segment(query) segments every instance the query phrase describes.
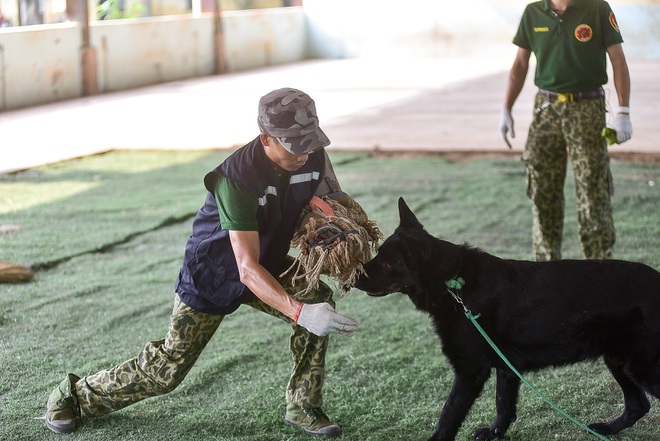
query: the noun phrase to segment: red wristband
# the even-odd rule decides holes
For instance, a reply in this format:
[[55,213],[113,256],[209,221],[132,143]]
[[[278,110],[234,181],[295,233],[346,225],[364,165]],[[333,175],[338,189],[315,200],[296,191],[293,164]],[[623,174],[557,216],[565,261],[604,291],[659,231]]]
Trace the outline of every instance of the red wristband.
[[294,318],[295,323],[297,323],[301,312],[304,305],[304,303],[301,303],[299,308],[295,316],[295,320]]

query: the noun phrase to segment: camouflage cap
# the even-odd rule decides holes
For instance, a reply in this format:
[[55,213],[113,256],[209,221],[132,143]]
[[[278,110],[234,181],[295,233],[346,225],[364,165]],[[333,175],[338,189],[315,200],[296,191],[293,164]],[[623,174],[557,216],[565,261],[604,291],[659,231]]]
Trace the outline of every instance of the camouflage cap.
[[277,139],[280,144],[289,152],[299,155],[304,155],[325,147],[331,143],[319,126],[314,100],[305,93],[299,90],[291,88],[282,88],[271,92],[261,98],[259,104],[258,124],[261,131]]

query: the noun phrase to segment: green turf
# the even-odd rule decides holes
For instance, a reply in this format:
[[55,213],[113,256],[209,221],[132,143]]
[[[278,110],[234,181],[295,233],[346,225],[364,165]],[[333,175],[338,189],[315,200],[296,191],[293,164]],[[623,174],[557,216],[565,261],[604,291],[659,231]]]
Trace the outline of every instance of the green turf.
[[[83,376],[135,356],[146,341],[163,338],[172,304],[174,283],[194,214],[204,200],[203,175],[225,157],[227,152],[114,152],[0,176],[0,226],[14,226],[0,229],[0,258],[37,267],[37,277],[28,284],[0,285],[0,440],[298,440],[309,439],[283,423],[285,385],[291,365],[287,348],[289,329],[282,322],[246,307],[227,318],[183,384],[171,394],[146,401],[105,417],[87,420],[77,432],[64,438],[47,431],[42,420],[47,395],[69,370]],[[332,336],[327,362],[326,410],[344,429],[343,440],[425,440],[432,432],[453,378],[427,316],[415,310],[409,300],[399,294],[376,300],[356,291],[338,301],[338,309],[360,321],[360,330],[351,338]],[[432,234],[457,243],[467,242],[502,257],[528,259],[531,254],[529,202],[525,196],[525,179],[521,161],[505,159],[450,163],[439,157],[388,158],[346,153],[331,153],[335,168],[345,190],[353,195],[388,235],[398,223],[396,200],[402,195]],[[616,192],[613,200],[617,233],[616,257],[640,261],[660,269],[660,167],[656,164],[614,163],[613,168]],[[623,397],[600,361],[530,374],[528,380],[578,420],[588,423],[619,414]],[[517,422],[509,430],[508,440],[588,440],[595,439],[550,408],[529,390],[522,389]],[[457,438],[466,441],[474,428],[489,424],[494,415],[494,386],[492,378]],[[660,402],[654,400],[648,416],[612,440],[651,440],[660,438]],[[571,179],[567,183],[565,258],[580,258]]]

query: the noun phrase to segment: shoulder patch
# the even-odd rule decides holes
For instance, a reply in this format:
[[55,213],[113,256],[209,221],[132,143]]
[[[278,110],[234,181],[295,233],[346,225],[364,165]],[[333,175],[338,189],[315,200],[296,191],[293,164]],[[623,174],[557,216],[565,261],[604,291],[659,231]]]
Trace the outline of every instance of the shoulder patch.
[[609,21],[614,30],[615,30],[620,33],[620,31],[614,12],[610,12],[609,17]]
[[576,39],[581,42],[587,42],[592,39],[593,33],[592,28],[586,24],[579,24],[575,29],[574,34]]

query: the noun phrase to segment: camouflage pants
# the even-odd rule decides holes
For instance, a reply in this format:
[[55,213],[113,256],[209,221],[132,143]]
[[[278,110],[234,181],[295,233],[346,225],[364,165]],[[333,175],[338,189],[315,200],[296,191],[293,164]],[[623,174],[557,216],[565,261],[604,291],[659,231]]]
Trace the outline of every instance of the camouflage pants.
[[533,220],[533,243],[536,260],[541,261],[561,259],[561,248],[564,218],[564,186],[568,157],[572,162],[575,184],[579,233],[584,257],[594,259],[611,258],[615,237],[611,204],[613,185],[606,142],[600,133],[605,125],[605,98],[568,103],[556,101],[550,103],[544,95],[536,94],[534,112],[523,157],[527,169],[528,185],[527,193],[532,202]]
[[[199,313],[182,303],[176,294],[167,336],[162,340],[148,342],[138,356],[114,367],[80,379],[74,386],[82,412],[88,416],[98,416],[118,410],[144,399],[168,393],[175,389],[183,380],[190,370],[224,318],[224,316]],[[325,356],[328,344],[328,337],[319,337],[298,326],[288,317],[256,298],[246,304],[292,324],[290,347],[294,363],[293,371],[286,389],[286,400],[305,408],[319,408],[323,405],[322,390],[325,374]],[[300,283],[295,290],[291,285],[291,278],[287,276],[281,282],[289,294],[299,301],[307,303],[329,302],[334,306],[332,290],[325,284],[321,282],[319,289],[303,296],[295,293],[300,289]]]

